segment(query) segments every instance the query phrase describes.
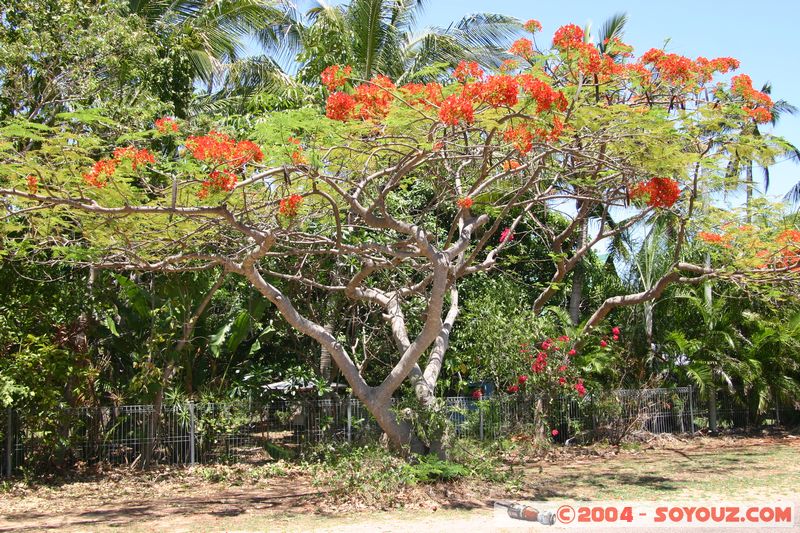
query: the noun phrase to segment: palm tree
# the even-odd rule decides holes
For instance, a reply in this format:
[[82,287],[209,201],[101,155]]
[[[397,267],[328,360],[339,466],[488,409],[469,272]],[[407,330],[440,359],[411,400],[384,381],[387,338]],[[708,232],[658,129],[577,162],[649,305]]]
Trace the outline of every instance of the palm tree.
[[[743,172],[745,176],[746,216],[748,224],[752,221],[752,204],[755,185],[754,176],[754,168],[756,161],[751,158],[734,151],[728,170],[728,175],[734,177]],[[783,115],[794,115],[798,112],[798,108],[784,100],[779,100],[774,103],[772,110],[772,118],[770,124],[774,127]],[[786,142],[785,150],[778,156],[783,156],[800,163],[800,149]],[[753,123],[743,129],[742,134],[758,137],[762,135],[757,123]],[[762,162],[761,166],[763,174],[764,191],[768,191],[770,184],[770,176],[769,165]],[[789,201],[800,201],[800,182],[784,197]],[[770,95],[772,91],[772,85],[767,81],[761,88],[761,92]]]
[[173,102],[177,116],[186,116],[195,83],[201,83],[212,91],[218,78],[245,54],[248,38],[284,20],[285,14],[273,0],[219,0],[212,2],[205,0],[128,0],[128,8],[130,13],[143,19],[147,25],[161,39],[161,52],[166,70],[163,74],[162,99]]
[[434,78],[463,60],[474,60],[491,67],[499,65],[509,40],[520,30],[520,21],[508,16],[484,13],[470,15],[445,28],[431,27],[417,31],[417,20],[427,2],[420,0],[352,0],[346,4],[334,6],[320,1],[303,16],[294,8],[287,9],[282,23],[269,28],[260,34],[263,43],[286,57],[294,56],[298,64],[298,78],[305,83],[317,84],[322,70],[331,64],[350,64],[358,75],[366,79],[376,74],[384,74],[399,82],[422,81]]

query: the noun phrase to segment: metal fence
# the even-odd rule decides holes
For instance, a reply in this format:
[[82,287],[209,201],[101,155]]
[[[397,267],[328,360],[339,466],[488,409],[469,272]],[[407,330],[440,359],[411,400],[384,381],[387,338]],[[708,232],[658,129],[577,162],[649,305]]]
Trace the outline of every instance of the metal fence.
[[[3,445],[3,459],[0,473],[8,475],[21,467],[45,469],[57,466],[68,466],[78,461],[134,465],[149,457],[153,463],[184,464],[234,462],[264,462],[318,442],[370,442],[380,435],[380,428],[360,401],[352,398],[273,400],[265,404],[241,403],[189,403],[163,407],[158,417],[151,405],[70,408],[46,417],[27,415],[9,408],[0,413],[0,438]],[[495,439],[534,428],[559,431],[556,440],[590,441],[598,438],[616,442],[636,433],[687,433],[706,427],[708,420],[707,406],[699,404],[694,390],[687,388],[619,390],[578,400],[566,397],[548,399],[519,396],[495,396],[478,400],[468,397],[444,397],[444,410],[457,438]],[[753,419],[751,410],[722,402],[717,410],[720,427],[746,427]],[[759,417],[760,424],[800,422],[800,414],[794,407],[781,410],[776,407],[773,415]]]

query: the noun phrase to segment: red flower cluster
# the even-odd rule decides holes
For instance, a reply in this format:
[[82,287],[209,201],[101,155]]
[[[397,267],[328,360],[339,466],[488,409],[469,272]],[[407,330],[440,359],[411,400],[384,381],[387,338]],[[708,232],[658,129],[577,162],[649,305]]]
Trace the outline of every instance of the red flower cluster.
[[510,227],[506,227],[501,233],[500,238],[500,242],[509,242],[513,241],[515,237]]
[[709,232],[700,231],[697,235],[699,239],[707,243],[714,244],[719,244],[723,243],[725,239],[723,235]]
[[155,156],[146,149],[140,149],[138,150],[132,146],[121,148],[116,148],[113,153],[113,157],[119,162],[126,160],[130,160],[133,168],[135,171],[139,165],[150,163],[155,163]]
[[575,389],[580,397],[586,396],[585,395],[587,391],[583,383],[583,379],[578,379],[578,381],[574,386]]
[[434,81],[426,84],[411,83],[403,85],[398,89],[403,93],[406,100],[409,105],[423,104],[427,107],[434,105],[439,105],[442,101],[442,86]]
[[356,101],[354,97],[344,92],[334,92],[328,96],[326,104],[326,115],[329,119],[336,120],[345,121],[349,119],[356,105]]
[[233,190],[238,180],[237,176],[233,172],[226,170],[214,170],[209,175],[208,179],[203,182],[200,189],[197,194],[198,198],[203,199],[207,197],[210,191],[226,191],[228,192]]
[[743,111],[757,123],[763,123],[770,122],[772,118],[771,110],[774,104],[770,96],[763,92],[755,90],[752,86],[752,81],[749,76],[742,74],[733,77],[731,81],[731,88],[733,94],[742,98],[748,104],[742,107]]
[[659,207],[668,208],[676,203],[680,195],[680,188],[676,181],[669,178],[661,178],[655,177],[646,182],[636,185],[630,192],[629,197],[632,199],[640,199],[644,200],[646,204],[652,207]]
[[511,394],[515,393],[519,391],[519,386],[517,385],[512,385],[507,388],[507,392]]
[[533,42],[526,38],[520,38],[512,44],[509,50],[509,53],[528,59],[534,55]]
[[108,184],[108,180],[113,176],[118,162],[113,159],[102,159],[102,160],[95,162],[90,172],[83,174],[83,179],[88,185],[99,188],[103,188]]
[[480,400],[482,398],[483,394],[481,390],[479,388],[472,393],[472,398],[476,400]]
[[88,185],[99,188],[105,187],[110,179],[116,171],[118,164],[125,160],[131,161],[132,167],[135,170],[141,165],[148,163],[155,163],[155,157],[146,149],[142,149],[138,150],[132,146],[114,149],[112,158],[102,160],[95,162],[90,172],[83,174],[83,179]]
[[155,120],[155,127],[159,133],[166,134],[173,132],[173,133],[178,131],[178,125],[176,121],[172,118],[168,117],[163,117]]
[[462,83],[466,83],[469,79],[482,79],[484,72],[479,66],[477,62],[469,62],[461,61],[454,72],[453,77]]
[[653,48],[649,50],[643,55],[641,59],[643,63],[652,65],[659,74],[662,80],[668,83],[676,85],[687,85],[696,80],[698,71],[697,65],[690,58],[676,54],[667,54],[662,50]]
[[472,198],[467,196],[468,197],[461,198],[457,201],[457,206],[463,209],[468,209],[472,207],[474,202]]
[[502,169],[505,171],[515,170],[521,167],[521,163],[519,161],[512,159],[513,160],[509,160],[503,161],[502,165]]
[[522,74],[517,78],[524,91],[536,102],[537,106],[536,111],[539,113],[556,110],[564,112],[568,106],[568,102],[563,92],[553,89],[551,85],[544,81],[536,78],[529,74]]
[[699,73],[701,83],[706,83],[710,81],[715,73],[720,73],[724,74],[739,68],[740,62],[734,58],[728,57],[717,58],[709,60],[704,57],[698,57],[695,62]]
[[512,106],[517,104],[519,88],[517,80],[513,77],[507,75],[489,76],[486,81],[475,85],[479,92],[478,96],[486,103],[492,107],[498,107],[503,105]]
[[530,33],[534,33],[538,31],[541,31],[542,27],[541,23],[537,20],[533,19],[530,19],[523,24],[523,28]]
[[562,51],[581,47],[584,43],[584,32],[580,27],[574,24],[568,24],[557,29],[553,38],[553,47]]
[[287,141],[295,146],[290,156],[293,164],[296,165],[300,165],[307,164],[307,160],[304,155],[300,140],[293,137],[289,137]]
[[503,133],[503,137],[505,141],[513,144],[515,149],[522,154],[526,154],[532,150],[533,144],[533,135],[523,123],[516,127],[508,127]]
[[227,165],[235,167],[242,167],[252,161],[259,162],[263,160],[263,154],[260,148],[254,143],[248,140],[238,141],[223,133],[212,130],[207,135],[199,136],[190,136],[187,140],[186,145],[196,159],[218,165]]
[[393,91],[397,89],[393,82],[386,76],[378,75],[367,83],[358,85],[355,89],[355,96],[342,92],[334,92],[328,96],[326,107],[326,116],[331,119],[345,121],[351,118],[355,115],[364,120],[382,119],[388,114],[391,103],[394,99]]
[[474,121],[474,109],[471,100],[463,95],[454,94],[447,97],[441,104],[439,111],[439,117],[442,122],[447,125],[456,125],[462,122],[469,124]]
[[342,68],[338,65],[331,65],[324,69],[321,74],[321,79],[323,84],[327,89],[329,91],[333,91],[339,87],[344,86],[352,71],[352,69],[349,65]]
[[38,180],[37,176],[33,175],[28,175],[26,179],[28,191],[32,194],[37,194],[38,190]]
[[286,217],[296,217],[303,202],[303,197],[298,194],[293,194],[288,197],[282,198],[279,203],[279,213]]

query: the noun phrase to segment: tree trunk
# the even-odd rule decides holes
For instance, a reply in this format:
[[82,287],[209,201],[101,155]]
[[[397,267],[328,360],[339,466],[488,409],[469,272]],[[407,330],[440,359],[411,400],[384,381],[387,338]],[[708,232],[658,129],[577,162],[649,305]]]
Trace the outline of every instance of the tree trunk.
[[[570,296],[569,309],[570,318],[574,326],[580,324],[581,304],[583,296],[583,288],[585,275],[583,261],[581,260],[575,267],[573,274],[572,288]],[[582,221],[580,226],[579,235],[579,240],[576,249],[582,248],[586,242],[587,234],[587,226],[586,221]],[[581,209],[581,203],[577,201],[577,209],[579,213]]]

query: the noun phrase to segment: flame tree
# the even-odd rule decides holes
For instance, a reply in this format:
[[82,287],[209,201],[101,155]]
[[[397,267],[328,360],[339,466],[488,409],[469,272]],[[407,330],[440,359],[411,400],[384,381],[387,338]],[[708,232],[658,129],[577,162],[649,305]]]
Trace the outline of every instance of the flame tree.
[[[321,76],[329,94],[324,113],[309,109],[254,118],[247,136],[221,131],[199,131],[195,125],[163,116],[150,131],[129,132],[110,143],[100,140],[108,125],[91,113],[68,115],[60,125],[44,126],[17,121],[2,128],[1,198],[6,212],[3,232],[8,250],[19,250],[33,242],[49,245],[51,259],[110,269],[169,272],[214,269],[241,276],[269,300],[292,327],[315,340],[327,352],[394,445],[420,451],[423,446],[408,423],[389,408],[392,396],[407,380],[424,406],[434,405],[434,390],[459,312],[459,283],[468,275],[493,269],[501,255],[525,238],[542,244],[552,260],[552,276],[535,301],[534,311],[541,311],[562,289],[569,275],[592,248],[667,209],[679,220],[672,263],[664,275],[642,292],[609,297],[593,312],[583,328],[592,330],[613,309],[657,299],[671,283],[697,284],[714,277],[746,282],[797,283],[797,243],[776,227],[764,227],[757,261],[718,254],[717,264],[699,266],[686,260],[689,241],[703,227],[705,195],[722,186],[732,151],[766,161],[785,148],[785,142],[769,135],[749,136],[751,123],[769,121],[771,98],[753,89],[747,75],[716,81],[739,66],[734,58],[692,59],[654,49],[634,60],[632,48],[617,39],[604,43],[602,55],[575,24],[559,28],[546,50],[523,37],[509,51],[517,57],[490,74],[475,63],[462,63],[441,83],[397,85],[385,75],[358,81],[347,66],[330,66]],[[368,383],[363,376],[365,362],[341,342],[341,336],[301,309],[291,287],[307,287],[381,315],[395,346],[390,369],[378,382]],[[548,212],[559,208],[568,221],[560,228],[548,224]],[[536,33],[541,25],[529,20],[525,28]],[[625,215],[611,223],[611,211]]]

